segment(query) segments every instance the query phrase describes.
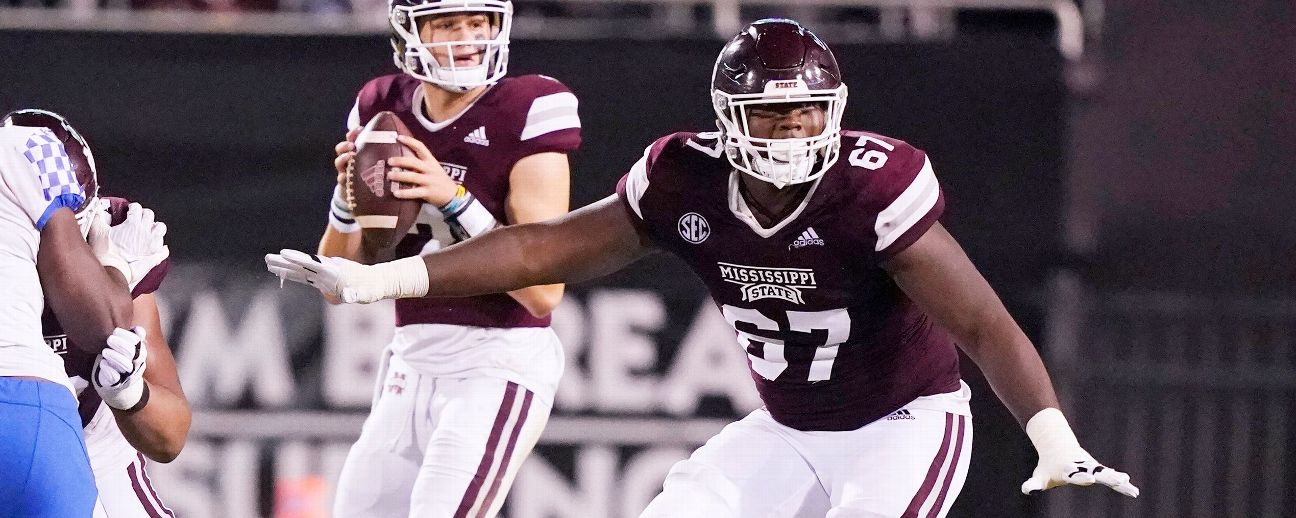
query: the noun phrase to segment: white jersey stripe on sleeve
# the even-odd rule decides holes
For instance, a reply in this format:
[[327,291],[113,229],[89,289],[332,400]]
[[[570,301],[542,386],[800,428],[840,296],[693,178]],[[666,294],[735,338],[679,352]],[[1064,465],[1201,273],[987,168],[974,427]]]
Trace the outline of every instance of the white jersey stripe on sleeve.
[[631,207],[642,221],[643,215],[640,205],[640,200],[648,188],[649,180],[647,176],[646,161],[651,150],[651,146],[645,150],[644,156],[632,166],[627,176],[625,192]]
[[578,102],[574,94],[567,92],[561,92],[539,97],[534,100],[529,110],[524,128],[519,139],[524,141],[556,131],[573,128],[581,128],[577,110]]
[[361,124],[359,112],[359,99],[357,99],[348,115],[346,125],[347,123],[347,129],[349,130],[361,127]]
[[574,94],[570,92],[560,92],[542,96],[534,98],[528,114],[528,123],[531,122],[531,118],[537,114],[551,110],[561,108],[565,108],[576,109],[578,102]]
[[879,213],[875,225],[875,232],[878,238],[875,247],[875,251],[882,251],[901,237],[934,207],[939,198],[939,186],[929,159],[924,156],[924,164],[922,169],[908,187],[885,209]]

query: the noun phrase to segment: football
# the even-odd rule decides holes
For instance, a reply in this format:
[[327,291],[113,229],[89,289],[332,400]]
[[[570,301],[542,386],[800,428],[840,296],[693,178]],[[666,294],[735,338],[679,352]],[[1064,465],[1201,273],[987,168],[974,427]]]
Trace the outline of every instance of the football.
[[362,245],[366,256],[374,262],[383,262],[393,259],[397,245],[414,225],[422,205],[422,200],[406,200],[395,197],[392,190],[408,186],[388,179],[388,174],[396,168],[388,166],[387,159],[399,156],[414,156],[414,152],[396,140],[398,135],[411,135],[407,127],[389,110],[377,114],[369,121],[356,138],[356,152],[347,169],[345,194],[358,223],[362,228]]

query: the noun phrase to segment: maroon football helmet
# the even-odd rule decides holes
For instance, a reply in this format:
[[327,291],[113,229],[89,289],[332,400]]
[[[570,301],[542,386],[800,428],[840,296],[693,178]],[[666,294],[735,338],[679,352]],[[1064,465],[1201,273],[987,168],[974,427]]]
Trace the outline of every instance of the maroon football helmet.
[[[713,106],[718,118],[728,159],[736,169],[779,186],[816,180],[835,163],[840,153],[840,126],[847,95],[838,65],[831,51],[817,36],[794,21],[785,19],[764,19],[752,23],[723,48],[714,67],[711,87]],[[825,129],[818,135],[802,138],[767,139],[750,137],[747,110],[751,105],[820,102],[825,104]]]
[[95,161],[91,149],[82,135],[63,116],[46,110],[36,109],[20,109],[8,113],[0,122],[0,126],[15,126],[49,129],[63,145],[73,168],[77,180],[85,194],[85,202],[75,210],[78,222],[82,229],[83,236],[88,230],[90,223],[99,212],[100,201],[98,195],[99,188]]

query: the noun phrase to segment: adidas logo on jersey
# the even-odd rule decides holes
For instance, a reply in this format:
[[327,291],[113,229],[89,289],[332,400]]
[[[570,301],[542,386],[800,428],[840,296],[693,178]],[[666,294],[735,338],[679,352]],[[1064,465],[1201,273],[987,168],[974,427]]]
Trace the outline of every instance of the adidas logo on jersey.
[[900,409],[886,417],[885,420],[891,421],[894,420],[913,420],[916,418],[906,409]]
[[822,246],[825,244],[824,240],[818,236],[813,227],[808,227],[799,237],[788,246],[789,250],[800,248],[813,245]]
[[464,138],[464,142],[471,143],[483,146],[489,146],[490,142],[486,135],[486,131],[483,125],[472,132]]

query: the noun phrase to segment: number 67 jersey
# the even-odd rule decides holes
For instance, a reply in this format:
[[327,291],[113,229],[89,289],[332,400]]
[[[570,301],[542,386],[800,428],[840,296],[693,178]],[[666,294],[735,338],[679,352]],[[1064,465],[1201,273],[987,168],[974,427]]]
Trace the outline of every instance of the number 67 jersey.
[[850,431],[884,417],[921,396],[960,390],[958,357],[950,337],[908,299],[879,264],[912,244],[936,222],[944,207],[943,196],[926,154],[904,142],[871,133],[843,131],[841,159],[812,186],[804,201],[784,219],[768,229],[756,222],[738,190],[739,178],[726,159],[716,133],[679,133],[658,139],[620,182],[616,189],[639,233],[686,261],[704,282],[747,355],[752,376],[769,413],[781,424],[803,431]]

